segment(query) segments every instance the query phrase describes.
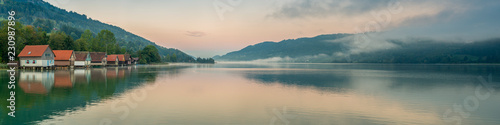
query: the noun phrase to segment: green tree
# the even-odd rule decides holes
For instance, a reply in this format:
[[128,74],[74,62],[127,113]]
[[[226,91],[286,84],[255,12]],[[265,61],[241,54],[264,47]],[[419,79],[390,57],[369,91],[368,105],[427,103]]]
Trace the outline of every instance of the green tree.
[[171,59],[170,61],[171,57],[168,53],[164,58],[165,60],[165,62],[171,62]]
[[78,51],[91,51],[91,45],[90,45],[92,41],[93,38],[92,33],[90,30],[85,30],[84,33],[82,33],[81,37],[75,41],[75,50]]
[[92,41],[92,50],[95,51],[108,52],[109,54],[113,54],[117,52],[116,49],[116,39],[114,35],[115,34],[108,30],[101,30],[97,35]]
[[140,59],[139,59],[138,63],[141,64],[147,64],[147,63],[146,59],[142,58]]
[[171,56],[170,61],[173,62],[177,62],[177,55],[175,53]]
[[[9,56],[6,51],[9,46],[8,45],[8,26],[9,28],[8,22],[9,21],[5,20],[0,23],[0,50],[1,48],[0,55],[0,62],[2,62],[7,63],[9,60]],[[16,54],[18,54],[24,48],[25,44],[24,31],[22,30],[23,28],[23,24],[20,24],[22,23],[15,21],[16,25],[12,28],[19,29],[21,30],[16,30],[14,31],[16,35],[15,34],[15,38],[16,46],[15,44]]]
[[66,36],[65,40],[64,41],[65,45],[64,43],[65,46],[63,47],[67,50],[74,50],[74,46],[75,47],[73,38],[70,36]]
[[149,64],[152,63],[157,63],[161,62],[161,58],[158,52],[158,50],[155,46],[151,45],[149,45],[144,48],[144,49],[140,51],[140,58],[145,60],[145,62]]
[[54,26],[54,22],[50,20],[37,18],[33,23],[34,26],[39,27],[44,31],[47,32],[51,32]]
[[66,38],[70,37],[68,36],[63,32],[54,32],[56,33],[52,33],[49,38],[49,43],[50,47],[54,50],[62,50],[67,49],[68,46],[66,44],[70,41]]

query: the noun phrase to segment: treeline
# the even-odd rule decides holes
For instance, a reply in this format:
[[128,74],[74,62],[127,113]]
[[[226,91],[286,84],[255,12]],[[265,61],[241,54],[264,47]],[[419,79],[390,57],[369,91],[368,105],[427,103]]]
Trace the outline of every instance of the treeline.
[[269,59],[278,57],[276,62],[318,63],[431,63],[496,63],[500,63],[500,38],[472,42],[468,43],[460,42],[448,42],[429,39],[418,38],[406,39],[394,39],[385,41],[393,46],[388,46],[382,49],[374,49],[370,46],[378,46],[376,41],[363,45],[359,45],[356,40],[355,34],[326,34],[313,37],[309,37],[283,40],[279,42],[264,42],[248,46],[238,51],[227,53],[226,55],[214,57],[215,59],[225,61],[249,61],[263,59]]
[[[34,26],[30,25],[25,26],[17,21],[15,27],[16,55],[27,45],[48,45],[54,50],[73,50],[78,51],[101,52],[106,52],[109,54],[129,54],[133,57],[140,57],[140,63],[146,64],[153,63],[159,63],[162,61],[157,48],[152,45],[146,46],[144,49],[136,51],[122,47],[117,42],[114,33],[108,30],[101,30],[96,36],[92,35],[91,30],[85,30],[77,40],[74,40],[72,36],[68,35],[63,31],[52,31],[51,33],[47,33],[43,28],[39,27],[35,28]],[[2,50],[7,50],[8,45],[6,45],[8,41],[7,36],[8,21],[2,21],[0,30],[0,46]],[[2,63],[8,62],[8,54],[4,53],[7,51],[0,51],[1,59],[0,57]]]
[[215,63],[215,60],[211,58],[202,58],[198,57],[196,60],[197,63],[213,63],[211,64]]
[[410,43],[396,40],[390,41],[399,46],[398,48],[382,50],[373,52],[359,54],[350,56],[349,59],[341,58],[335,58],[334,63],[347,63],[351,62],[360,63],[450,63],[454,64],[459,63],[500,63],[500,39],[489,39],[491,40],[480,41],[469,43],[451,43],[428,40],[416,40]]

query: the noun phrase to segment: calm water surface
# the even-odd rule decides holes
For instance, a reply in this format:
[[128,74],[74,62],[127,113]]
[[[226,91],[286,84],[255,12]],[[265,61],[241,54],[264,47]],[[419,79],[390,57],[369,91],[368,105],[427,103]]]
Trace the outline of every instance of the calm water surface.
[[[456,124],[459,120],[460,124],[483,125],[500,125],[500,86],[500,65],[409,65],[369,64],[268,64],[220,63],[215,65],[203,64],[174,64],[166,66],[139,66],[112,68],[104,68],[49,71],[18,71],[18,82],[16,88],[16,118],[8,117],[7,102],[1,101],[0,124],[67,124],[71,125],[146,124],[202,124],[225,125],[302,125],[313,124],[326,125],[349,124],[418,124],[427,125]],[[6,70],[1,70],[0,80],[5,86],[0,87],[2,100],[7,100],[9,91],[6,86],[8,76]],[[488,89],[484,82],[492,87]]]

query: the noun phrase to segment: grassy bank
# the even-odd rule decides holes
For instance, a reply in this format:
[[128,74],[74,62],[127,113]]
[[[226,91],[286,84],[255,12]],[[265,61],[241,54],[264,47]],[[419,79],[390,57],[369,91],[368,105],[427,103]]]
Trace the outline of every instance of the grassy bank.
[[8,69],[8,65],[3,63],[0,63],[0,69]]

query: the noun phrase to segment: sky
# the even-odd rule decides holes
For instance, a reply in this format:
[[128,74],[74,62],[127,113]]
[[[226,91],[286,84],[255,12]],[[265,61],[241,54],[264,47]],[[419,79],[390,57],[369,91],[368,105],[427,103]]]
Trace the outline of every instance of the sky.
[[500,0],[480,0],[476,1],[464,0],[334,0],[44,0],[60,8],[79,13],[108,24],[115,25],[167,48],[177,48],[191,55],[199,57],[209,57],[239,50],[247,46],[266,41],[273,41],[278,42],[285,39],[294,39],[302,37],[311,37],[323,34],[372,32],[381,32],[380,36],[386,38],[425,38],[451,41],[468,42],[500,37]]

